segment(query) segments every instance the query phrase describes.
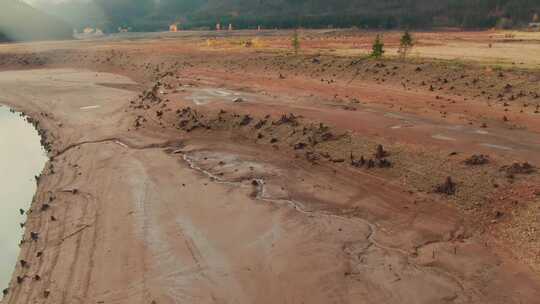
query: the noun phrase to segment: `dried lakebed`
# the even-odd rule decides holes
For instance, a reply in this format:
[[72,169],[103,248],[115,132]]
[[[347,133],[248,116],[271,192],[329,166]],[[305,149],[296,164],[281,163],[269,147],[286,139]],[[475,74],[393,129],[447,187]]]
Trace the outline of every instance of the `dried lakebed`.
[[[0,99],[29,114],[47,131],[51,160],[43,172],[26,226],[25,239],[37,232],[39,237],[22,245],[19,258],[28,262],[27,267],[18,266],[11,280],[9,293],[1,304],[44,303],[314,303],[534,303],[538,297],[538,282],[531,272],[498,255],[479,238],[469,237],[457,211],[437,202],[415,201],[415,197],[398,186],[359,170],[336,170],[332,163],[317,166],[282,152],[214,132],[185,133],[158,123],[134,130],[135,115],[128,105],[139,93],[119,88],[132,83],[129,78],[112,74],[70,69],[42,70],[0,72]],[[191,103],[190,99],[179,99],[177,103]],[[156,114],[148,110],[148,119]]]

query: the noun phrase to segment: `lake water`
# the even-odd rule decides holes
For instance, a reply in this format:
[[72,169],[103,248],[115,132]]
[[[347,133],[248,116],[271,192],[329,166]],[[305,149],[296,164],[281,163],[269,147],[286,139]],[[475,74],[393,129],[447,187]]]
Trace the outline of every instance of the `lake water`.
[[19,209],[27,210],[30,206],[36,187],[35,176],[41,172],[47,160],[46,154],[40,143],[40,139],[36,130],[17,113],[13,113],[6,107],[0,106],[0,291],[8,286],[10,278],[15,266],[19,251],[19,244],[23,231],[19,224],[25,221],[26,215],[19,214]]

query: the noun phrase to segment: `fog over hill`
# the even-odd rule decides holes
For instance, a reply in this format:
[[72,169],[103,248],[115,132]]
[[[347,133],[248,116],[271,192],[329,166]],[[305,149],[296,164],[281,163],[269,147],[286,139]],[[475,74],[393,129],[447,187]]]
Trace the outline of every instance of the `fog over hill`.
[[72,29],[69,24],[57,18],[44,13],[23,2],[16,0],[0,0],[0,41],[16,41],[39,40],[62,39],[69,39],[72,35]]
[[218,22],[226,24],[233,23],[236,28],[246,28],[260,25],[264,27],[345,27],[356,26],[364,28],[420,28],[441,27],[488,28],[500,24],[507,27],[523,25],[530,22],[535,12],[540,12],[540,1],[536,0],[344,0],[165,0],[68,0],[64,1],[54,0],[31,0],[39,8],[63,18],[75,27],[98,26],[109,31],[115,31],[119,26],[130,27],[134,30],[145,31],[164,30],[170,22],[181,21],[186,28],[205,27],[211,28]]

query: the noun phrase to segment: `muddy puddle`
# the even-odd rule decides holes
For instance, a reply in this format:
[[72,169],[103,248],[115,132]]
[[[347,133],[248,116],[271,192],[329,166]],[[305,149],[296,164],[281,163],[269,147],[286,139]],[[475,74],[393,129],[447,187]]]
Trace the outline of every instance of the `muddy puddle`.
[[16,112],[12,112],[6,107],[0,106],[0,290],[7,287],[12,273],[14,269],[19,251],[18,245],[23,233],[20,223],[25,221],[26,215],[21,214],[20,209],[27,210],[30,206],[36,187],[35,176],[40,174],[47,160],[46,154],[40,143],[40,138],[35,128]]

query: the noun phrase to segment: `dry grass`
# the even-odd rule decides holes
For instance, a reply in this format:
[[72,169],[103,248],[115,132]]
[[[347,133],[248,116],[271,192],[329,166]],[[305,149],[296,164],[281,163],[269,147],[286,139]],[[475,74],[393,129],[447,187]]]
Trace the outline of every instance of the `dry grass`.
[[[540,32],[494,31],[483,31],[481,32],[428,32],[414,33],[416,44],[411,53],[412,58],[426,58],[472,62],[489,66],[514,67],[528,69],[540,69]],[[373,32],[358,32],[337,31],[331,34],[320,31],[310,30],[304,30],[300,32],[301,46],[301,52],[305,54],[325,54],[341,56],[361,57],[369,53],[371,49],[371,43],[377,33]],[[245,48],[246,41],[251,41],[251,48],[269,51],[282,51],[291,50],[289,33],[284,31],[276,35],[255,37],[225,37],[208,40],[205,46],[215,50],[222,49],[238,49]],[[384,41],[386,48],[386,56],[397,56],[398,43],[401,32],[384,32]]]
[[[416,42],[410,56],[414,59],[427,58],[469,62],[492,66],[528,69],[540,69],[540,32],[494,31],[464,32],[453,31],[449,32],[419,32],[413,33]],[[161,36],[166,37],[166,41],[177,51],[178,47],[177,42],[182,40],[182,48],[210,51],[223,51],[248,52],[252,51],[279,52],[290,52],[292,32],[285,30],[259,32],[253,31],[211,32],[180,32],[173,37],[168,33],[139,34],[147,39],[130,41],[129,44],[147,43]],[[337,56],[358,57],[364,56],[370,52],[373,39],[378,32],[369,32],[354,30],[300,30],[301,54],[325,54]],[[15,44],[0,44],[0,52],[19,51],[40,51],[49,49],[68,48],[78,48],[91,45],[96,48],[92,42],[70,41],[27,43]],[[386,56],[396,56],[400,37],[403,32],[396,31],[382,32],[386,49]],[[101,42],[101,46],[114,44],[119,41],[126,43],[125,39],[109,39]],[[165,40],[155,40],[163,44]]]

